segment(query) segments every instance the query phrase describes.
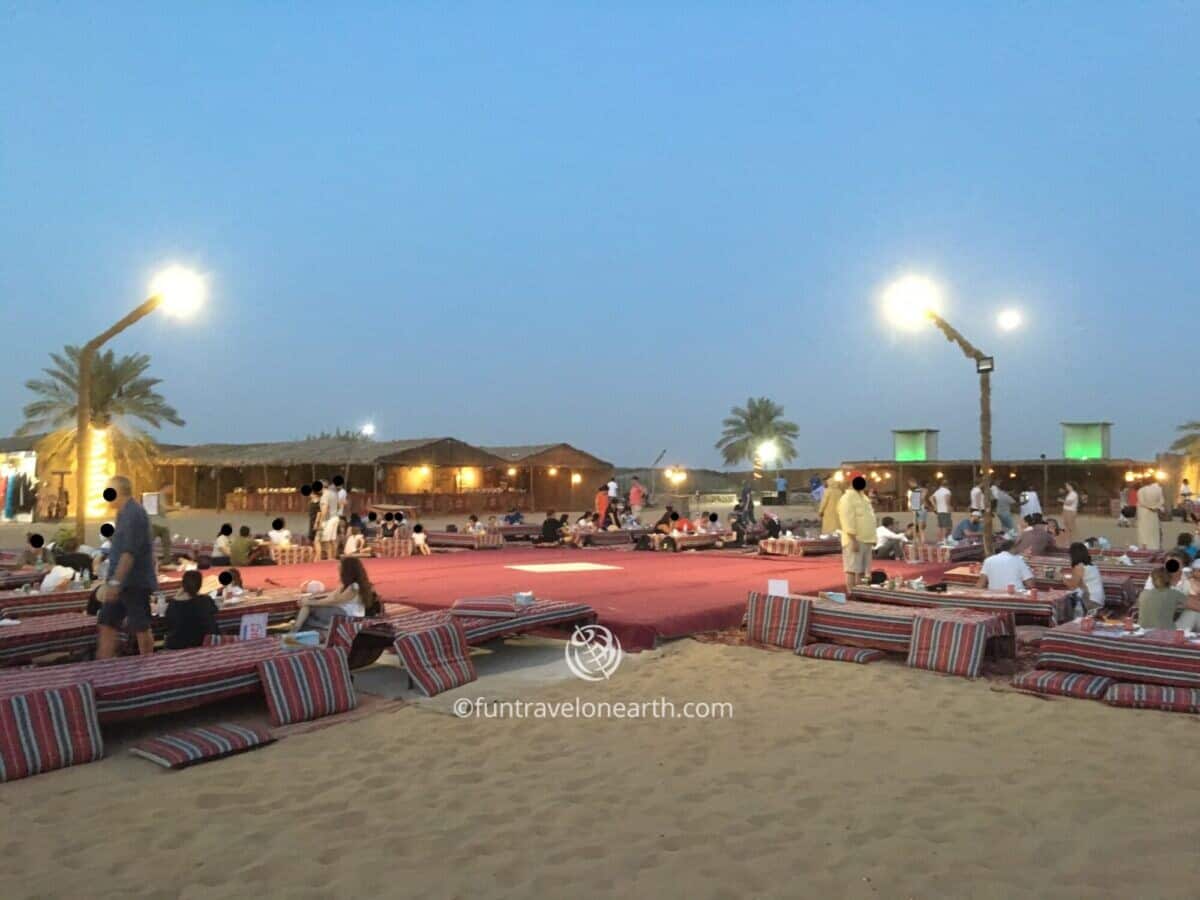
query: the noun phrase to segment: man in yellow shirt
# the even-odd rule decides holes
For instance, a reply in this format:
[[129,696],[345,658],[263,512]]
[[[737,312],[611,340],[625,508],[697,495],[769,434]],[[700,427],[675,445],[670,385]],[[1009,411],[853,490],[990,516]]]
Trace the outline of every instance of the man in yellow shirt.
[[838,513],[838,508],[842,493],[840,485],[828,477],[824,481],[824,491],[818,507],[818,514],[821,518],[821,534],[831,535],[840,528]]
[[852,489],[843,494],[838,503],[837,510],[840,524],[843,565],[846,577],[847,591],[851,590],[861,581],[865,584],[869,574],[877,526],[875,515],[866,493],[867,481],[861,474],[855,473],[851,482]]

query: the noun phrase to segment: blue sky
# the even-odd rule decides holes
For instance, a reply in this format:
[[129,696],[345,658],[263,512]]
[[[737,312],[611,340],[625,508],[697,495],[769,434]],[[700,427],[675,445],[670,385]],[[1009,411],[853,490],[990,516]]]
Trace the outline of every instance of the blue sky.
[[[284,439],[373,419],[385,438],[451,434],[479,444],[566,440],[622,464],[646,464],[664,447],[678,463],[713,465],[721,417],[749,395],[771,395],[801,424],[800,465],[888,454],[891,427],[939,427],[943,457],[977,455],[977,392],[970,364],[933,332],[896,338],[879,318],[876,296],[890,278],[915,269],[938,278],[948,290],[948,318],[995,357],[995,452],[1001,456],[1058,455],[1060,420],[1114,420],[1114,454],[1145,456],[1163,448],[1194,409],[1200,218],[1200,6],[1189,3],[558,4],[52,4],[0,2],[0,290],[8,327],[0,367],[0,433],[18,426],[26,379],[63,343],[84,341],[141,301],[149,276],[163,261],[186,261],[210,274],[211,304],[189,329],[155,317],[116,340],[119,351],[145,350],[188,426],[161,434],[169,441]],[[1029,322],[1018,334],[996,334],[993,313],[1010,304],[1025,309]]]

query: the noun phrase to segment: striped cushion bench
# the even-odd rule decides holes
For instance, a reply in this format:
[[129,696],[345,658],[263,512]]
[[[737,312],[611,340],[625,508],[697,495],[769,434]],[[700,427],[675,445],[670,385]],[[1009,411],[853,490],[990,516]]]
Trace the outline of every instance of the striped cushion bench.
[[104,751],[93,688],[89,682],[10,695],[0,700],[0,782],[6,782],[57,769],[98,760],[103,757]]
[[370,544],[375,556],[382,558],[400,558],[412,556],[412,538],[395,536],[391,538],[378,538]]
[[290,565],[310,563],[315,560],[315,549],[311,546],[288,545],[290,546],[271,546],[270,551],[270,558],[278,565]]
[[862,664],[868,664],[885,658],[886,654],[881,650],[826,643],[814,643],[802,646],[797,650],[798,654],[810,658],[843,661]]
[[352,710],[358,705],[347,661],[347,654],[342,648],[326,648],[317,650],[295,652],[258,663],[258,669],[266,696],[272,724],[277,726],[312,720]]
[[470,657],[466,637],[461,623],[454,619],[428,628],[399,635],[393,643],[410,676],[421,692],[430,697],[476,680],[477,674]]
[[748,640],[755,644],[776,646],[796,651],[808,642],[812,605],[808,598],[772,596],[751,591],[748,598],[746,622]]
[[1034,669],[1013,678],[1012,685],[1019,690],[1040,694],[1066,696],[1087,699],[1102,700],[1113,683],[1113,679],[1105,676],[1054,670]]
[[983,624],[975,622],[948,620],[919,614],[913,618],[912,634],[907,662],[908,666],[947,674],[974,678],[978,676],[983,660],[988,634]]
[[1193,713],[1200,712],[1200,689],[1149,684],[1131,683],[1114,683],[1108,690],[1104,697],[1104,701],[1113,706]]
[[518,613],[518,609],[512,598],[500,597],[493,598],[464,598],[456,600],[449,611],[452,615],[488,618],[510,619],[515,617]]
[[241,635],[230,634],[226,635],[220,634],[209,634],[202,637],[202,646],[217,646],[237,642],[242,640]]
[[177,769],[206,761],[213,760],[265,746],[276,740],[270,733],[261,728],[226,723],[212,726],[191,728],[173,732],[141,742],[130,748],[130,753],[166,768]]

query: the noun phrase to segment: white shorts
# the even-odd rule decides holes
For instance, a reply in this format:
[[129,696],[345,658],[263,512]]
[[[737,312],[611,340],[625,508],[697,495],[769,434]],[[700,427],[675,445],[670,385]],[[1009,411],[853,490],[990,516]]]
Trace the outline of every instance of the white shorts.
[[321,532],[321,540],[327,542],[336,541],[338,538],[338,533],[340,524],[340,520],[336,518],[332,518],[324,523]]

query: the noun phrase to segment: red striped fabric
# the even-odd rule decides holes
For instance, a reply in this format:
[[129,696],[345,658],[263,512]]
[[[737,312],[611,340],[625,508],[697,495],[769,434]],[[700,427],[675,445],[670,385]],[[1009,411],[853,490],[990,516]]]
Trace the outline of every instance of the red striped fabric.
[[412,543],[411,538],[395,536],[391,538],[379,538],[371,542],[370,545],[375,556],[383,558],[400,558],[412,556]]
[[1117,683],[1110,687],[1104,697],[1106,703],[1116,706],[1193,713],[1200,712],[1200,689],[1149,684]]
[[909,562],[939,562],[943,563],[973,561],[983,561],[983,547],[981,542],[971,542],[961,543],[953,547],[912,542],[905,544],[905,559]]
[[0,700],[0,782],[5,782],[69,766],[91,762],[102,758],[104,750],[92,684],[84,682],[9,695]]
[[782,538],[763,538],[758,543],[758,550],[761,555],[794,556],[800,556],[827,555],[840,553],[841,549],[840,539],[836,538],[828,539]]
[[503,536],[497,533],[443,532],[426,532],[427,544],[431,547],[460,547],[477,550],[488,549],[497,549],[503,546],[504,542]]
[[1114,680],[1106,676],[1053,670],[1034,669],[1013,678],[1012,685],[1019,690],[1038,694],[1055,695],[1098,700],[1103,699]]
[[808,598],[775,596],[751,592],[748,597],[746,621],[748,638],[751,643],[781,647],[797,652],[807,642],[810,628],[812,602]]
[[970,678],[977,677],[981,668],[988,635],[984,622],[952,621],[921,613],[914,618],[912,635],[907,663],[910,667]]
[[462,598],[455,601],[452,606],[450,611],[452,615],[461,616],[474,616],[484,618],[491,618],[510,619],[516,616],[519,610],[514,600],[510,597],[495,597],[493,598]]
[[1200,642],[1174,643],[1174,631],[1151,631],[1138,636],[1127,634],[1121,629],[1099,626],[1091,633],[1082,632],[1079,622],[1071,622],[1045,632],[1039,645],[1038,668],[1088,672],[1108,676],[1121,681],[1160,684],[1184,687],[1200,687]]
[[797,652],[801,655],[810,658],[851,662],[861,664],[867,664],[885,658],[886,654],[881,650],[826,643],[812,643],[801,647]]
[[870,602],[891,603],[916,607],[974,609],[985,611],[1044,618],[1052,625],[1070,619],[1068,594],[1067,590],[1039,591],[1036,599],[1028,594],[980,590],[956,586],[944,592],[935,592],[905,588],[890,589],[881,587],[859,586],[852,591],[852,599]]
[[258,670],[266,696],[271,723],[276,726],[311,720],[348,711],[356,707],[357,700],[348,666],[346,652],[339,648],[325,648],[295,652],[258,663]]
[[395,649],[416,685],[426,696],[430,697],[476,680],[477,674],[470,657],[466,637],[461,624],[456,618],[425,629],[399,635],[394,642]]
[[257,727],[225,723],[217,725],[184,729],[159,736],[139,743],[130,748],[130,753],[166,768],[176,769],[254,749],[274,742],[275,738],[267,730]]

